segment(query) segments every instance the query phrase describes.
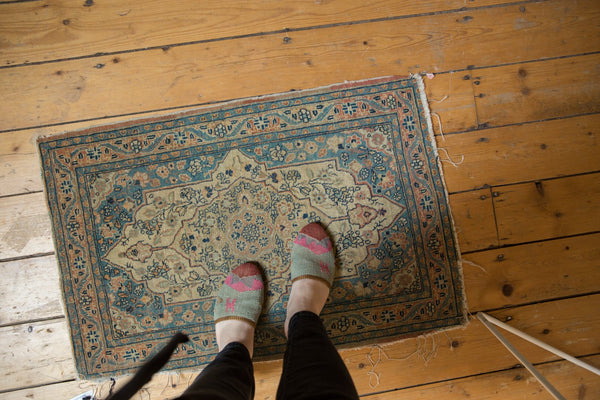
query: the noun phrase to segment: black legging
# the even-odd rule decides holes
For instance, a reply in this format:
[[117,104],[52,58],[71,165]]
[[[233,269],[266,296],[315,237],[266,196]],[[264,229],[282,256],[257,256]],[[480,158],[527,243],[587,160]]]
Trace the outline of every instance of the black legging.
[[[293,315],[289,324],[287,349],[284,358],[282,375],[277,393],[277,399],[313,400],[326,399],[358,399],[358,395],[351,377],[343,361],[328,337],[320,318],[312,312],[302,311]],[[236,342],[226,346],[217,356],[200,374],[191,385],[178,399],[183,400],[202,400],[206,399],[243,400],[253,399],[255,387],[252,362],[248,351],[244,345]]]

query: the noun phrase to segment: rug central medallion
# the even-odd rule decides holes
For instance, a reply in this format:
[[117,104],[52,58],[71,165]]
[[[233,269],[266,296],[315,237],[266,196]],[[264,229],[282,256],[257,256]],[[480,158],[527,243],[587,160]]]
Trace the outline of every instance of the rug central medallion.
[[388,78],[245,101],[159,118],[88,130],[40,140],[40,149],[77,369],[85,378],[129,372],[158,350],[175,331],[184,330],[192,340],[173,356],[170,368],[192,367],[209,362],[217,352],[213,326],[214,297],[232,268],[250,260],[261,264],[266,280],[266,303],[257,327],[255,357],[276,357],[284,351],[283,323],[290,286],[289,271],[291,246],[299,230],[309,222],[319,221],[327,228],[335,244],[337,267],[335,281],[322,317],[333,343],[362,345],[368,341],[385,340],[458,324],[463,321],[462,288],[450,214],[419,84],[417,79]]
[[[194,300],[209,300],[214,298],[232,265],[247,260],[259,260],[264,266],[271,291],[265,312],[281,302],[289,280],[287,265],[295,233],[306,220],[332,221],[328,228],[337,231],[351,231],[373,243],[380,242],[379,231],[373,227],[389,228],[404,210],[403,206],[381,196],[373,195],[368,184],[356,182],[353,174],[337,167],[335,160],[305,163],[302,169],[287,167],[270,168],[238,150],[231,150],[210,174],[211,178],[203,182],[171,188],[145,191],[141,206],[132,215],[131,222],[125,226],[119,241],[105,254],[104,261],[128,273],[138,282],[146,282],[149,298],[137,298],[134,304],[128,295],[112,301],[126,311],[131,305],[138,310],[137,314],[141,319],[146,316],[144,303],[155,295],[161,295],[166,304],[184,303]],[[340,270],[339,277],[358,276],[357,266],[367,261],[367,250],[364,246],[352,251],[341,251],[340,256],[341,264],[348,267]],[[116,328],[136,334],[147,330],[140,323]],[[122,293],[119,280],[109,280],[110,292],[118,295]],[[131,180],[136,173],[130,171],[115,178]],[[335,188],[348,188],[344,194]]]

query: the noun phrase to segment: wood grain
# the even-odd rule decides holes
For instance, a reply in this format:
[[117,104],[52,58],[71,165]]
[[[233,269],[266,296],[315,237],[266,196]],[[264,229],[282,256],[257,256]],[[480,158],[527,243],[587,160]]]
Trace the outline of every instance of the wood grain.
[[233,0],[206,0],[201,3],[189,0],[165,2],[158,0],[139,2],[125,2],[117,0],[106,0],[86,6],[84,1],[77,2],[59,0],[55,1],[39,1],[4,5],[0,13],[0,65],[11,65],[85,56],[107,51],[117,52],[189,42],[218,40],[224,38],[296,29],[377,19],[385,19],[426,13],[456,11],[468,5],[467,9],[504,3],[508,0],[470,0],[468,4],[460,0],[436,0],[425,3],[387,0],[370,1],[348,0],[341,4],[335,2],[306,0],[286,0],[276,1],[256,0],[240,2]]
[[[590,172],[598,170],[598,153],[600,130],[600,114],[546,121],[538,123],[479,130],[437,138],[437,147],[446,149],[451,157],[458,161],[464,155],[464,162],[457,167],[442,162],[447,187],[450,192],[456,192],[477,189],[484,187]],[[3,144],[0,148],[0,196],[19,194],[43,190],[39,160],[35,147],[35,139],[41,132],[40,128],[21,131],[0,133],[0,140]],[[94,123],[79,123],[66,126],[45,129],[45,134],[53,134],[68,130],[81,129]],[[461,121],[455,121],[450,127],[456,130],[461,130]],[[443,89],[446,83],[440,80],[432,87]],[[118,122],[117,118],[105,122]],[[434,116],[434,128],[437,120]],[[433,103],[432,110],[436,110]]]
[[42,182],[40,162],[36,153],[31,153],[27,154],[20,154],[0,155],[0,182],[3,186],[0,186],[0,196],[15,195],[35,191],[39,191],[43,189]]
[[502,185],[596,171],[600,168],[599,158],[600,146],[600,114],[586,116],[475,131],[447,136],[445,141],[437,137],[438,147],[445,147],[452,157],[464,156],[464,162],[456,168],[446,162],[442,164],[447,185],[450,192],[466,191],[487,186]]
[[472,84],[469,74],[452,72],[444,74],[436,74],[433,79],[424,79],[427,97],[432,115],[433,128],[436,135],[468,130],[477,128],[478,124]]
[[[364,354],[350,354],[346,355],[347,364],[361,394],[371,393],[418,385],[423,381],[434,382],[469,376],[475,371],[488,372],[506,369],[516,365],[517,361],[489,331],[479,322],[474,321],[464,330],[459,329],[447,332],[448,336],[442,333],[436,334],[437,352],[426,364],[422,358],[415,355],[405,360],[403,358],[415,351],[417,340],[405,340],[401,345],[383,346],[389,359],[382,355],[382,360],[375,369],[380,374],[380,384],[374,388],[369,387],[367,371],[371,370],[370,364]],[[521,307],[490,313],[505,322],[510,315],[509,324],[551,345],[571,354],[593,354],[597,349],[597,335],[593,334],[596,325],[600,321],[594,307],[599,306],[598,296],[596,295]],[[544,362],[556,359],[548,352],[518,338],[510,337],[511,342],[533,363]],[[431,340],[425,343],[423,339],[419,339],[422,347],[430,350],[435,348]],[[587,347],[593,350],[589,353],[578,353],[577,346]],[[378,359],[379,353],[376,349],[372,355],[374,360]]]
[[591,174],[551,180],[519,184],[493,189],[497,195],[493,198],[497,221],[500,244],[510,244],[541,240],[598,231],[600,230],[600,173]]
[[[93,391],[95,385],[85,382],[71,380],[69,381],[30,388],[1,393],[0,394],[0,400],[21,400],[25,399],[32,400],[63,399],[71,399],[78,395],[89,391]],[[103,399],[106,397],[100,397]]]
[[9,390],[34,385],[40,385],[58,382],[75,378],[75,372],[70,341],[66,322],[63,318],[58,320],[16,325],[0,328],[0,342],[4,345],[0,346],[0,364],[3,368],[0,372],[0,391]]
[[[600,250],[597,245],[600,240],[600,233],[569,238],[478,252],[464,256],[463,263],[464,277],[468,304],[471,312],[500,308],[571,296],[578,296],[595,292],[600,285]],[[63,312],[58,271],[55,256],[45,256],[23,260],[0,263],[0,273],[4,278],[0,283],[0,303],[12,306],[0,308],[0,325],[7,325],[35,319],[46,319],[60,317]],[[32,275],[45,277],[40,280],[27,279]]]
[[[504,371],[488,373],[475,377],[457,379],[452,381],[421,386],[415,388],[403,389],[372,395],[364,396],[364,400],[391,400],[428,399],[461,400],[467,398],[495,400],[505,400],[509,394],[513,398],[551,399],[543,387],[537,383],[523,367]],[[567,398],[587,398],[586,394],[600,393],[600,382],[595,375],[566,361],[557,361],[552,363],[537,365],[538,370]],[[109,384],[95,385],[86,382],[70,381],[62,383],[4,393],[0,393],[0,400],[20,400],[26,398],[32,400],[42,400],[50,398],[67,399],[98,386],[100,398],[105,398],[108,392]],[[161,393],[164,400],[181,394],[192,374],[182,372],[181,376],[170,378],[156,376],[147,386],[151,393]],[[600,356],[582,357],[583,361],[592,365],[600,366]]]
[[468,304],[471,312],[523,304],[596,292],[600,286],[600,233],[580,236],[473,253],[464,256],[463,263],[464,278]]
[[[0,326],[25,322],[30,320],[63,317],[61,289],[59,282],[58,268],[55,256],[45,256],[23,260],[0,263],[0,305]],[[44,277],[40,279],[32,279],[32,277]]]
[[[41,165],[36,146],[36,138],[40,136],[49,136],[92,127],[98,125],[122,122],[124,118],[109,118],[96,121],[81,122],[52,127],[20,130],[0,133],[0,189],[0,196],[16,195],[43,190]],[[161,112],[140,114],[139,118],[154,117],[169,114],[169,112]],[[176,111],[186,111],[190,108],[183,108]]]
[[600,53],[585,56],[485,69],[474,73],[475,94],[479,123],[496,126],[527,121],[532,121],[600,111]]
[[[427,399],[461,400],[467,398],[492,400],[517,399],[545,399],[552,400],[553,398],[546,390],[524,367],[472,377],[390,392],[363,397],[367,400],[394,400]],[[559,361],[535,367],[567,399],[585,399],[591,394],[600,392],[600,379],[594,374],[566,361]],[[585,362],[596,366],[600,365],[600,356],[581,358]]]
[[0,260],[29,255],[52,252],[54,248],[52,238],[50,220],[43,193],[35,193],[26,195],[0,198]]
[[[598,151],[600,131],[600,114],[546,121],[538,123],[479,130],[437,138],[437,147],[446,149],[451,157],[457,160],[464,155],[464,161],[458,168],[448,163],[442,162],[446,183],[450,192],[465,191],[490,186],[592,172],[598,169]],[[35,137],[41,134],[40,128],[21,131],[0,133],[0,138],[3,144],[0,148],[0,196],[19,194],[43,190],[38,156],[35,147]],[[91,123],[78,123],[63,127],[47,128],[45,134],[53,134],[68,130],[82,129]],[[445,87],[444,81],[440,80],[436,88]],[[453,129],[460,130],[460,122],[456,125],[451,125]],[[105,123],[117,122],[116,118]]]
[[[446,71],[551,57],[560,57],[600,50],[600,44],[594,40],[600,20],[600,12],[594,0],[583,0],[566,7],[562,2],[556,0],[542,3],[467,11],[460,13],[419,16],[401,21],[384,21],[222,41],[122,54],[5,69],[0,70],[0,114],[6,117],[0,121],[0,130],[21,129],[51,124],[198,104],[320,86],[346,80],[357,80],[371,77],[427,71]],[[547,31],[557,32],[548,36]]]
[[452,214],[454,219],[455,227],[461,252],[467,252],[489,248],[498,246],[498,241],[491,192],[488,188],[474,191],[454,194],[449,196],[449,200]]

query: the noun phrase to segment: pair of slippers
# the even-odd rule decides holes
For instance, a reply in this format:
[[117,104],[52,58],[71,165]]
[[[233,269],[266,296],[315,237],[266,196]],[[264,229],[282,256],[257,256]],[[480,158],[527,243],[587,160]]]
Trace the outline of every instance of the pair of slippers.
[[[253,263],[245,263],[231,270],[217,296],[214,311],[215,323],[223,320],[232,319],[244,320],[255,326],[261,313],[264,294],[264,284],[261,273],[257,265]],[[332,243],[324,228],[319,223],[311,223],[302,228],[294,242],[291,255],[291,276],[292,282],[301,279],[314,279],[323,281],[330,289],[333,281],[335,270],[335,261]]]

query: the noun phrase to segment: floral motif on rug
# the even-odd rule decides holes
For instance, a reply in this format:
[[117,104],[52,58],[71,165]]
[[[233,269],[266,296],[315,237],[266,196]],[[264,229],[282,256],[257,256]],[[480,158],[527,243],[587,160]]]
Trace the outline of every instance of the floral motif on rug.
[[309,222],[320,221],[330,233],[336,246],[337,270],[330,297],[321,317],[334,344],[353,346],[396,339],[464,323],[463,291],[452,222],[441,172],[438,165],[420,78],[385,78],[235,102],[168,116],[96,128],[38,140],[77,371],[86,378],[129,373],[157,351],[177,331],[185,331],[192,340],[179,348],[168,365],[171,369],[195,367],[210,362],[218,352],[213,329],[214,298],[230,269],[246,261],[256,261],[262,266],[267,282],[267,299],[256,333],[255,359],[281,357],[285,348],[283,325],[290,286],[290,251],[297,232]]

